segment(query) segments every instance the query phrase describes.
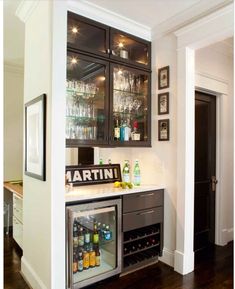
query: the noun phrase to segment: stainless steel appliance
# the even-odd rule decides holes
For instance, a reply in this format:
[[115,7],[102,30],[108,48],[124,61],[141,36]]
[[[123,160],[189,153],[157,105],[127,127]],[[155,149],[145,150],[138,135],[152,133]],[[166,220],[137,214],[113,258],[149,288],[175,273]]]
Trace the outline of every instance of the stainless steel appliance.
[[121,271],[121,254],[122,250],[121,246],[121,199],[116,199],[112,200],[92,202],[83,204],[72,205],[66,206],[68,223],[67,242],[67,287],[72,289],[81,288],[120,273]]

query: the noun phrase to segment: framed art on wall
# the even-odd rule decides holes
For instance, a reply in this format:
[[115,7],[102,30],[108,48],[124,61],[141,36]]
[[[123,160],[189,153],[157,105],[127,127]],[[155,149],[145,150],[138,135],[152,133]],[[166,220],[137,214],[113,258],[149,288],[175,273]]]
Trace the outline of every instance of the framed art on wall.
[[164,93],[158,94],[158,115],[169,114],[169,92]]
[[158,140],[161,141],[168,141],[169,139],[169,132],[170,134],[169,127],[169,119],[160,119],[162,120],[158,120]]
[[46,148],[45,143],[46,145],[46,94],[43,94],[38,97],[32,100],[25,104],[25,174],[34,178],[44,181],[46,180]]
[[170,79],[169,70],[169,66],[164,66],[166,67],[159,68],[158,71],[158,87],[159,91],[161,89],[169,88]]

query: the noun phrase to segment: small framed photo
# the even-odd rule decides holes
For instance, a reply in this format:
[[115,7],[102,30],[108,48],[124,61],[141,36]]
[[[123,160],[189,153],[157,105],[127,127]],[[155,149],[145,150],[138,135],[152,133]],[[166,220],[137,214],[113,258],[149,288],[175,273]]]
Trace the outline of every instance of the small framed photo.
[[161,89],[169,88],[170,79],[169,70],[169,66],[168,66],[158,69],[158,87],[159,91]]
[[42,95],[25,104],[25,174],[34,178],[44,181],[46,180],[46,145],[45,147],[46,141],[46,94],[42,94]]
[[158,115],[169,114],[169,92],[164,93],[158,94]]
[[158,120],[158,140],[161,141],[169,141],[169,132],[170,134],[169,127],[169,119],[160,119],[162,120]]

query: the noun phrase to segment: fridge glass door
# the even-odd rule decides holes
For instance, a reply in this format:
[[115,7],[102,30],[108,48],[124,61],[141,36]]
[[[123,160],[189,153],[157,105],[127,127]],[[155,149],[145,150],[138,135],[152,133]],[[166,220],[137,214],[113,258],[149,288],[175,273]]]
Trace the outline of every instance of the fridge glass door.
[[86,205],[79,205],[69,210],[70,230],[70,259],[72,264],[71,269],[72,288],[79,288],[95,282],[102,279],[101,275],[108,274],[108,275],[118,267],[118,235],[117,206],[112,206],[93,208],[86,207]]

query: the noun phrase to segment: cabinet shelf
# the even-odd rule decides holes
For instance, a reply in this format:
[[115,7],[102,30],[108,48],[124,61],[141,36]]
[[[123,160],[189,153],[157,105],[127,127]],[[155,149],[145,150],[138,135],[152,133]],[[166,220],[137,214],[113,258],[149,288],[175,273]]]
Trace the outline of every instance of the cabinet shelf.
[[126,244],[137,241],[150,237],[157,235],[161,234],[160,233],[159,229],[158,231],[150,234],[145,234],[147,235],[142,236],[132,239],[125,241],[122,243]]
[[130,91],[125,90],[117,89],[114,88],[113,90],[114,92],[118,92],[122,93],[126,95],[133,96],[137,97],[138,96],[142,98],[147,96],[144,95],[146,94],[136,92]]
[[150,249],[160,246],[160,242],[157,243],[157,244],[149,246],[145,248],[136,250],[136,251],[128,253],[129,254],[124,254],[123,256],[124,258],[138,253],[149,250]]

